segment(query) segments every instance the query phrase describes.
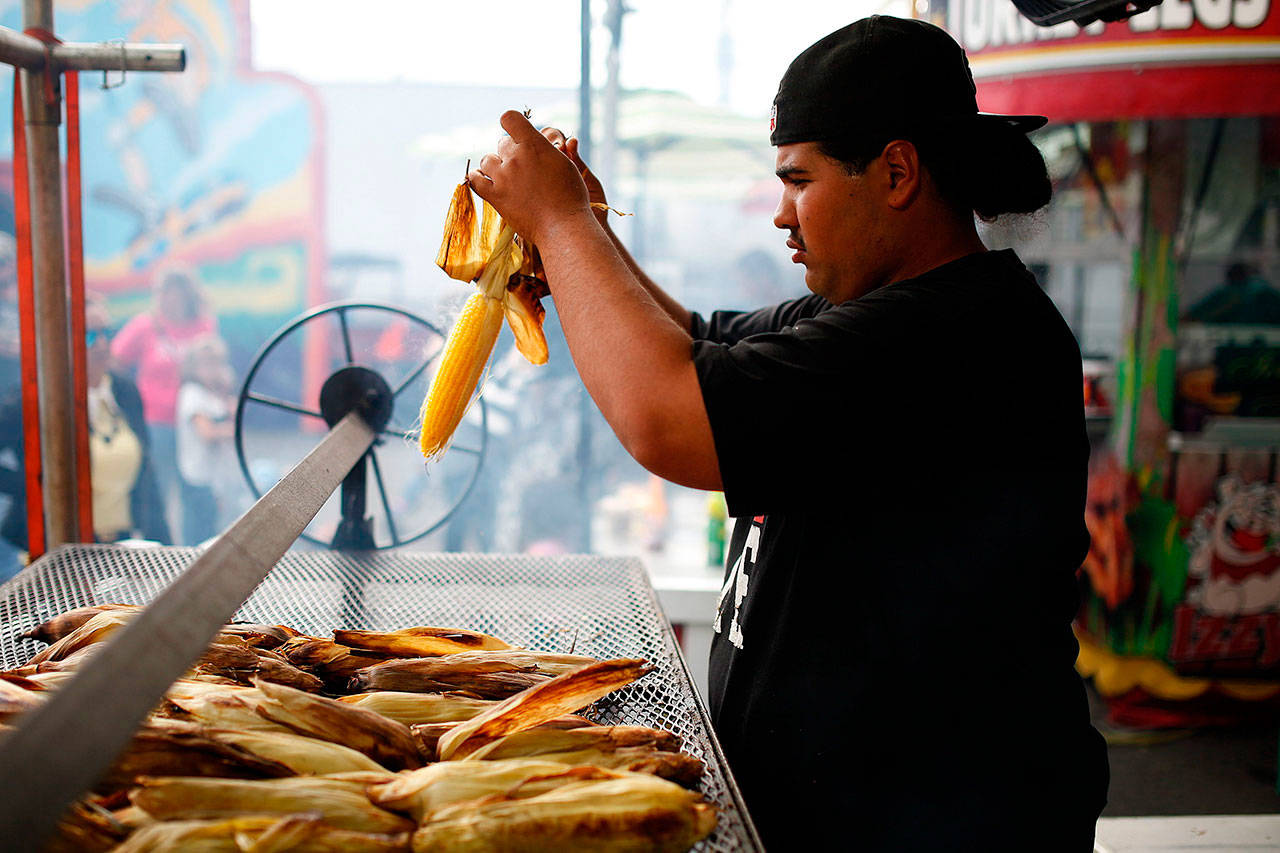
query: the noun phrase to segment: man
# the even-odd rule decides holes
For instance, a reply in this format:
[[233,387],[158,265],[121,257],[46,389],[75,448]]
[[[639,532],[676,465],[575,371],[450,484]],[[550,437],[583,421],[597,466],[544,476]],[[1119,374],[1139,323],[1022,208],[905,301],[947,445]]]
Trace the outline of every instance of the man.
[[783,192],[775,217],[813,295],[752,313],[690,314],[647,278],[587,204],[603,195],[577,156],[576,143],[551,130],[541,135],[516,111],[501,116],[508,137],[470,175],[472,185],[519,233],[538,245],[575,366],[623,445],[646,469],[682,485],[723,490],[736,524],[712,650],[710,700],[715,727],[756,824],[768,848],[1089,850],[1106,787],[1105,747],[1089,722],[1070,623],[1076,607],[1075,573],[1088,546],[1082,516],[1087,457],[1078,348],[1061,317],[1012,252],[987,252],[976,232],[973,217],[1037,209],[1050,197],[1043,160],[1024,134],[1044,118],[979,115],[964,53],[943,31],[922,22],[875,16],[833,33],[798,56],[780,83],[772,130]]

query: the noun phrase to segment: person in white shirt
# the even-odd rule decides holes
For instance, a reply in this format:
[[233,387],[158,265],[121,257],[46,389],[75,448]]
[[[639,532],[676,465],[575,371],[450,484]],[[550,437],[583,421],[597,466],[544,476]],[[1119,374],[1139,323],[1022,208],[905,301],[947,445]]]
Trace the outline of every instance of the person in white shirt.
[[230,395],[234,379],[225,343],[217,335],[206,335],[192,342],[185,356],[175,418],[178,467],[184,483],[183,542],[196,545],[215,535],[221,527],[233,505],[231,489],[236,469],[232,444],[234,433],[234,403]]

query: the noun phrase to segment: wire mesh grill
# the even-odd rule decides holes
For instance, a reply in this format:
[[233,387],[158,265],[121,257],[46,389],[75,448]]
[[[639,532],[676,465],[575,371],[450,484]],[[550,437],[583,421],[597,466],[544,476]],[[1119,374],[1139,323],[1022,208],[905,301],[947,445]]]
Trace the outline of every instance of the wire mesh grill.
[[[599,658],[645,658],[657,671],[597,703],[587,714],[598,722],[664,728],[683,737],[684,750],[706,762],[700,791],[721,810],[717,831],[694,849],[701,851],[761,850],[682,659],[641,564],[637,560],[579,555],[551,556],[389,552],[358,554],[296,551],[286,555],[237,612],[235,620],[287,625],[315,636],[329,636],[334,628],[389,630],[415,625],[462,627],[491,634],[513,644],[544,651],[579,653]],[[56,550],[0,588],[0,665],[7,669],[25,662],[43,645],[19,636],[52,615],[85,605],[109,603],[147,604],[199,554],[193,548],[133,548],[76,544]]]

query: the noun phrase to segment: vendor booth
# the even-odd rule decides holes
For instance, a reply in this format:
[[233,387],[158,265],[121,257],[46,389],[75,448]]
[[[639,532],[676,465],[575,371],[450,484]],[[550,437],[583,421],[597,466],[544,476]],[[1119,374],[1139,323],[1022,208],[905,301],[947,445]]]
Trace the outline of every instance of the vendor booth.
[[1055,199],[1037,227],[1015,232],[994,222],[991,235],[1014,246],[1048,289],[1075,332],[1085,358],[1085,396],[1093,447],[1087,516],[1093,544],[1080,576],[1084,602],[1076,624],[1082,648],[1078,666],[1107,700],[1116,723],[1155,727],[1215,724],[1274,714],[1280,700],[1280,497],[1275,461],[1280,441],[1280,141],[1280,10],[1267,0],[1164,3],[1127,21],[1035,29],[1003,0],[956,0],[928,6],[928,17],[949,29],[969,53],[982,110],[1045,114],[1051,124],[1037,136],[1055,183]]

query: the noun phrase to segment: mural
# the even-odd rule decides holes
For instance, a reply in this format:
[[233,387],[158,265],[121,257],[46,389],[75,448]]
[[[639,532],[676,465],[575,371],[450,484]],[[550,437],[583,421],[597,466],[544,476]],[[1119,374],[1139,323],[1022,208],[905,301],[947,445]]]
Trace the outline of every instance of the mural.
[[[79,41],[177,42],[187,46],[188,65],[185,73],[81,73],[84,242],[87,286],[106,295],[117,322],[149,308],[151,285],[163,269],[177,264],[196,271],[240,369],[272,330],[307,304],[322,300],[323,247],[319,107],[306,86],[286,76],[253,73],[249,68],[248,0],[130,0],[126,2],[58,2],[54,22],[60,39]],[[0,2],[0,24],[21,30],[20,3]],[[12,158],[11,135],[0,133],[0,158]],[[11,110],[12,88],[0,86],[0,108]]]

